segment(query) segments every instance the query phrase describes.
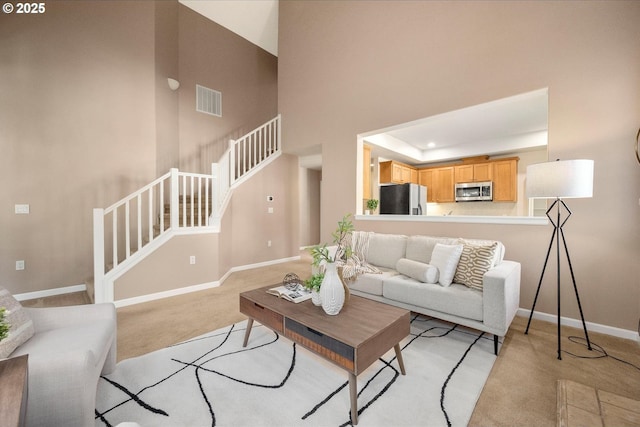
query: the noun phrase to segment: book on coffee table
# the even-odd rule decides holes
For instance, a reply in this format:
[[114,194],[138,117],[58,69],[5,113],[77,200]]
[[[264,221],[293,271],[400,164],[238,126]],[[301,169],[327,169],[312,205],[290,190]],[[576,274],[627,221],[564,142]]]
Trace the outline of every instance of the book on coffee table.
[[303,301],[307,300],[311,298],[311,291],[307,289],[302,286],[298,285],[294,290],[289,290],[284,286],[280,286],[273,288],[268,289],[267,293],[271,294],[295,303],[299,303]]

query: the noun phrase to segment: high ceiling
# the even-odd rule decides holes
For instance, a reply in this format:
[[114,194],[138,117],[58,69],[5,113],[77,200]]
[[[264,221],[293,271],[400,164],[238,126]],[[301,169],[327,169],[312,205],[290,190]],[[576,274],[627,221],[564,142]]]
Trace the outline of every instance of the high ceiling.
[[[366,143],[372,146],[372,155],[386,159],[392,159],[415,165],[439,162],[481,155],[495,155],[541,148],[547,145],[547,124],[548,96],[546,88],[535,91],[425,118],[360,135]],[[182,4],[277,56],[278,52],[278,0],[178,0]],[[309,168],[321,168],[321,153],[301,153],[301,165],[306,163]]]
[[278,0],[178,0],[182,4],[266,50],[275,56],[278,56]]

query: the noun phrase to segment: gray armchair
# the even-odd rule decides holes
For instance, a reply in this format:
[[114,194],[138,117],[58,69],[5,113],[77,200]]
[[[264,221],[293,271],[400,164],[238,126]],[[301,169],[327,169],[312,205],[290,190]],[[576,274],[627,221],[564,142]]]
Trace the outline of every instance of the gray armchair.
[[30,339],[15,350],[9,357],[29,354],[28,365],[28,395],[26,417],[26,427],[49,426],[91,426],[95,424],[95,404],[97,385],[101,373],[107,374],[114,370],[116,363],[116,312],[113,304],[102,304],[49,308],[24,308],[33,321],[35,333]]

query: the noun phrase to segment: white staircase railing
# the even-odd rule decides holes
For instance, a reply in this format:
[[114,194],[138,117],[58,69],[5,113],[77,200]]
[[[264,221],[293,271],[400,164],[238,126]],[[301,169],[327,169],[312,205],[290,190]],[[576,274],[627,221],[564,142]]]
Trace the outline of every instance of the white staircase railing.
[[243,180],[247,179],[257,170],[255,166],[266,164],[276,158],[281,153],[281,115],[277,117],[236,140],[230,140],[228,149],[223,154],[218,163],[212,164],[212,174],[215,178],[214,205],[214,219],[219,220],[224,212],[225,208],[230,196],[230,191],[235,185],[239,185]]
[[113,288],[114,280],[166,241],[172,234],[205,231],[219,232],[220,221],[234,188],[281,154],[280,115],[239,139],[229,143],[229,147],[218,162],[212,165],[212,175],[188,173],[173,169],[144,187],[105,209],[97,208],[93,210],[94,274],[94,302],[114,301]]

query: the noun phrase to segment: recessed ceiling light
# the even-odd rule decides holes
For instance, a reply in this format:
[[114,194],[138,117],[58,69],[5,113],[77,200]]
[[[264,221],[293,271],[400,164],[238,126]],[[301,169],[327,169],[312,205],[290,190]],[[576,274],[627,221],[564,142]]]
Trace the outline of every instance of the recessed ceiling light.
[[436,147],[436,143],[434,142],[429,142],[427,145],[428,148],[434,148]]

